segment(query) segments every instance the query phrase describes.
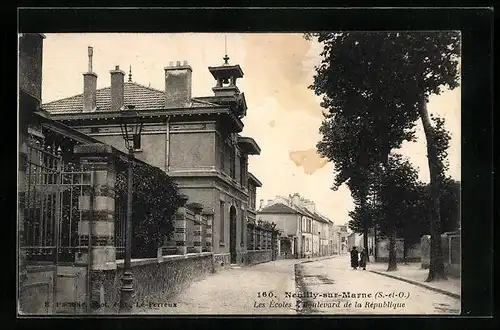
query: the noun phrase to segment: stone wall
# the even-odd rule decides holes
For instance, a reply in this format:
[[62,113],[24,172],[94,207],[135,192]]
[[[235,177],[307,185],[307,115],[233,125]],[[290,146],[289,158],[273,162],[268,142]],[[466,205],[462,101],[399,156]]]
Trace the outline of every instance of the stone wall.
[[[460,234],[451,234],[453,235],[441,234],[441,243],[444,261],[445,270],[447,275],[457,278],[461,276],[461,257]],[[428,269],[430,265],[430,235],[424,235],[421,239],[422,268]]]
[[55,273],[55,268],[52,264],[45,266],[26,266],[27,277],[20,287],[19,298],[19,314],[51,314],[55,311],[54,306],[53,296]]
[[[377,242],[377,262],[387,262],[389,254],[389,239],[385,239]],[[416,262],[421,261],[421,252],[420,243],[415,244],[407,246],[406,260],[409,262]],[[398,262],[404,262],[403,255],[403,239],[396,239],[396,254]]]
[[[200,253],[195,254],[164,256],[159,259],[155,258],[135,260],[132,261],[132,272],[134,280],[133,284],[134,290],[134,307],[141,308],[147,307],[150,302],[163,302],[179,293],[193,282],[202,278],[214,271],[213,264],[212,253]],[[100,306],[95,305],[96,310],[95,313],[117,313],[119,308],[121,279],[123,275],[123,262],[117,261],[117,270],[93,272],[92,285],[93,283],[93,292],[100,292]]]
[[273,252],[272,250],[258,250],[254,251],[247,251],[245,258],[245,265],[252,265],[267,262],[273,260],[272,256]]

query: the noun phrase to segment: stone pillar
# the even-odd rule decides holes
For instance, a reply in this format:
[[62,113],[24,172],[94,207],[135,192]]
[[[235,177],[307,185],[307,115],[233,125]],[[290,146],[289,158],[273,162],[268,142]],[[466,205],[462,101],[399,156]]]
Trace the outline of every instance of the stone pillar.
[[255,250],[260,250],[261,246],[260,232],[259,228],[256,227],[255,230]]
[[213,216],[213,212],[203,211],[202,214],[205,217],[206,221],[206,225],[205,242],[205,246],[208,252],[212,252],[212,236],[213,238],[212,232]]
[[88,283],[91,289],[89,303],[93,306],[100,301],[101,291],[103,287],[103,280],[105,271],[116,270],[115,229],[115,182],[116,178],[115,165],[116,152],[111,146],[97,143],[74,146],[74,153],[80,160],[81,169],[89,174],[83,174],[83,183],[89,186],[82,186],[83,195],[79,197],[79,209],[82,213],[82,217],[78,225],[78,233],[82,239],[88,243],[91,249],[75,254],[75,264],[85,264],[89,266],[91,271],[91,278]]
[[194,229],[193,236],[193,242],[195,250],[198,254],[202,252],[202,218],[201,213],[203,208],[201,204],[196,203],[192,203],[190,208],[194,211],[195,215]]
[[186,219],[186,203],[189,198],[185,195],[181,195],[181,205],[177,211],[174,217],[174,239],[176,242],[177,249],[179,254],[183,255],[187,254],[187,248],[186,244],[187,238],[186,226],[187,228]]
[[258,250],[257,247],[259,246],[259,242],[257,240],[257,228],[255,228],[255,225],[252,230],[253,242],[253,251]]

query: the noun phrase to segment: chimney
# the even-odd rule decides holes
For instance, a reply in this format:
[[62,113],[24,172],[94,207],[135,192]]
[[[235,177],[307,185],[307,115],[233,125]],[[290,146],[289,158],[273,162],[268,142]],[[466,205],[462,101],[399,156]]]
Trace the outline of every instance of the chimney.
[[120,111],[124,104],[124,81],[125,71],[120,70],[119,66],[116,66],[115,69],[110,71],[111,77],[111,111]]
[[169,66],[165,67],[165,108],[175,107],[188,107],[191,101],[192,77],[192,69],[186,60],[181,65],[181,61],[177,61],[175,66],[173,62],[169,62]]
[[92,63],[93,52],[93,48],[89,46],[88,49],[88,72],[84,73],[83,72],[84,80],[83,105],[83,112],[88,112],[96,110],[96,96],[97,78],[97,74],[93,72]]

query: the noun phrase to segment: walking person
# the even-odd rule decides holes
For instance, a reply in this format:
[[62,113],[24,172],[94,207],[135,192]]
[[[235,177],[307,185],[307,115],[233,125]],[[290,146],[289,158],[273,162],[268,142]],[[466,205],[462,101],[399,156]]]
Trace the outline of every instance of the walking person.
[[358,256],[359,258],[358,252],[355,246],[354,246],[351,251],[350,253],[351,263],[351,268],[352,266],[353,270],[356,270],[359,265],[358,260]]
[[360,254],[360,258],[359,267],[362,267],[364,271],[365,269],[366,271],[366,265],[367,257],[368,257],[366,249],[363,249]]

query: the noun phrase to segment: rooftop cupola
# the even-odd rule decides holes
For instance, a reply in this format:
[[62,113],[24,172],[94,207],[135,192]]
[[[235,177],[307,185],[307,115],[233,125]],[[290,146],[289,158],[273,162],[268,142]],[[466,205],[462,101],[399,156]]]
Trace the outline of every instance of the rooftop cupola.
[[224,64],[220,66],[213,67],[209,67],[210,72],[216,81],[216,86],[211,89],[214,91],[215,96],[233,96],[241,93],[240,92],[236,84],[236,80],[243,77],[243,71],[239,65],[230,65],[228,62],[229,58],[226,53],[224,59]]

